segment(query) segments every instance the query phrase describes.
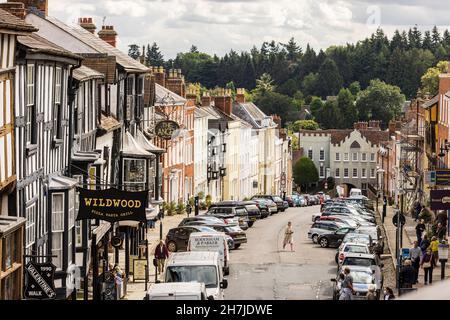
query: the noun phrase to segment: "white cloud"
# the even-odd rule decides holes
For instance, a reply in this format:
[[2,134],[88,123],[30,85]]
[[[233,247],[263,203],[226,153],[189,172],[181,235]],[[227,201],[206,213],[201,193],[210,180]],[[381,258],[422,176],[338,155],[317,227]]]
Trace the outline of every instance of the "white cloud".
[[97,26],[100,27],[102,17],[106,16],[107,24],[114,25],[119,34],[120,40],[120,49],[127,50],[128,44],[135,43],[142,45],[148,43],[157,42],[166,57],[174,57],[177,52],[188,50],[191,44],[195,44],[200,50],[221,55],[233,48],[238,51],[250,49],[253,45],[260,46],[263,41],[274,40],[285,43],[292,36],[305,48],[307,41],[316,49],[325,48],[331,45],[357,41],[369,35],[377,27],[365,24],[369,17],[367,10],[372,4],[380,7],[381,26],[389,32],[418,24],[423,25],[437,24],[446,25],[450,11],[437,0],[426,1],[386,0],[256,0],[98,0],[94,2],[90,0],[50,0],[50,14],[64,21],[74,22],[80,16],[90,16],[95,18]]

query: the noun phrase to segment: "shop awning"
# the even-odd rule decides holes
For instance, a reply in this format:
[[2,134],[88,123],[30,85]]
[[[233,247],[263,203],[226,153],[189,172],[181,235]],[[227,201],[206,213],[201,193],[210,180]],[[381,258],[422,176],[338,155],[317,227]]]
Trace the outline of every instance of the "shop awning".
[[131,157],[146,158],[151,158],[151,159],[155,158],[155,155],[144,149],[144,146],[143,146],[132,136],[130,132],[126,131],[123,138],[123,143],[122,154],[125,156]]
[[136,140],[145,150],[150,152],[154,154],[160,154],[165,152],[165,150],[156,146],[148,140],[145,136],[142,131],[138,130],[137,129]]
[[57,175],[55,176],[49,176],[49,190],[65,190],[74,188],[78,183],[78,181],[74,179],[64,176]]

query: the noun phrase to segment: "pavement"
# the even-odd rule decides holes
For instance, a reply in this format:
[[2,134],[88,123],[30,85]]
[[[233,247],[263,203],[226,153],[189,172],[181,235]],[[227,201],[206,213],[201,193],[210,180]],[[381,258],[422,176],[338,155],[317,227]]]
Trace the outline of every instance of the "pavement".
[[[388,247],[391,254],[393,266],[397,265],[395,254],[396,250],[396,227],[393,225],[392,220],[395,214],[396,208],[388,205],[385,220],[383,226],[387,240]],[[413,243],[416,239],[416,234],[415,229],[416,223],[411,216],[405,216],[406,222],[403,228],[403,239],[402,248],[413,248]],[[439,283],[441,280],[441,267],[439,261],[437,267],[433,271],[433,283]],[[413,287],[416,288],[420,291],[420,287],[421,288],[425,287],[424,282],[424,275],[422,267],[419,272],[419,283]],[[450,264],[446,264],[446,268],[445,272],[446,276],[446,280],[450,278]],[[379,214],[381,218],[382,212],[382,205],[379,208]]]
[[[311,218],[312,214],[320,211],[319,205],[302,208],[289,208],[285,213],[281,212],[256,222],[254,226],[246,231],[248,242],[236,250],[231,251],[230,262],[230,274],[228,278],[229,287],[225,291],[225,299],[230,300],[248,299],[253,300],[324,300],[332,298],[332,285],[331,278],[335,278],[337,269],[334,260],[336,249],[319,247],[306,237],[312,223]],[[285,229],[289,220],[293,223],[294,251],[293,253],[288,245],[283,251],[282,246]]]

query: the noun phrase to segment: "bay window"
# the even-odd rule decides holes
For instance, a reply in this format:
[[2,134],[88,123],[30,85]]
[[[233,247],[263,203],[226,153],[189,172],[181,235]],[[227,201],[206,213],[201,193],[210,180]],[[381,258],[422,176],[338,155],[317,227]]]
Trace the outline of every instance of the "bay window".
[[146,181],[147,181],[146,172],[147,174],[146,165],[146,159],[136,159],[124,158],[123,163],[123,182],[129,191],[141,191],[145,190]]
[[53,258],[53,262],[58,269],[62,268],[63,264],[63,243],[64,221],[64,193],[52,193],[52,204],[51,208],[52,210],[51,215],[52,219],[51,223],[52,241],[52,255],[57,256]]

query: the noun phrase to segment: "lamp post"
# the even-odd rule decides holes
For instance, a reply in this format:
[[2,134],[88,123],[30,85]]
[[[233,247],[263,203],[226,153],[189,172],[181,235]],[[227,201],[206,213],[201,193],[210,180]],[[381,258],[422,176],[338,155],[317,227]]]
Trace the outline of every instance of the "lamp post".
[[441,280],[445,279],[445,265],[448,260],[449,249],[449,245],[444,241],[438,245],[438,252],[439,260],[441,264]]

